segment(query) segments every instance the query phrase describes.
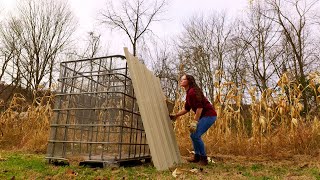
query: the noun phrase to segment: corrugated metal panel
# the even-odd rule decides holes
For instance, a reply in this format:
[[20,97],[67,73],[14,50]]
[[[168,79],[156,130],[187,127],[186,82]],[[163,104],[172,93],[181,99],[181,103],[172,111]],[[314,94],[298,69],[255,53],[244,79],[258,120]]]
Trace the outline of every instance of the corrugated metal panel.
[[155,167],[159,170],[165,170],[174,165],[181,163],[181,159],[180,154],[171,122],[165,100],[165,97],[162,91],[159,78],[153,75],[153,73],[144,66],[137,58],[130,54],[127,48],[124,48],[126,58],[135,93],[137,98],[139,109],[143,123],[146,134],[152,157],[153,162]]

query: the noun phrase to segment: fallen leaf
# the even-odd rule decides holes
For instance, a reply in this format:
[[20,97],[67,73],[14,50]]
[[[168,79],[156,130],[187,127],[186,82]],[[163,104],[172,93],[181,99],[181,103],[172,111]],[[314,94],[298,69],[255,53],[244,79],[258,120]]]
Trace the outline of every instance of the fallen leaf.
[[173,171],[172,175],[174,178],[175,176],[175,178],[183,173],[183,171],[177,168]]
[[66,170],[66,175],[70,177],[74,177],[78,175],[74,170],[70,169]]
[[200,171],[198,169],[194,168],[189,171],[193,173],[198,173]]
[[215,164],[215,160],[214,162],[213,158],[209,157],[207,157],[208,163],[209,163]]

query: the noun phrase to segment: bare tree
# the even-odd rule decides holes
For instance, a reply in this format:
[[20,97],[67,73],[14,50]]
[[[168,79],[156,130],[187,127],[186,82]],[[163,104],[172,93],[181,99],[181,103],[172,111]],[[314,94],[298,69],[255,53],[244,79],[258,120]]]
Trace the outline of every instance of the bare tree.
[[[293,56],[289,62],[286,64],[291,67],[297,80],[301,85],[301,91],[307,87],[307,81],[308,67],[313,63],[319,60],[316,56],[312,55],[313,48],[311,42],[314,41],[311,36],[310,30],[312,19],[315,17],[312,11],[318,1],[319,0],[289,0],[285,1],[277,0],[266,0],[267,6],[268,4],[269,11],[273,12],[275,16],[270,17],[269,15],[264,15],[271,19],[280,25],[282,33],[284,37],[284,43],[286,46],[286,48]],[[305,90],[302,95],[304,104],[305,110],[308,111],[308,98]]]
[[282,62],[280,62],[279,58],[282,52],[281,46],[279,42],[281,37],[278,33],[279,28],[275,22],[267,18],[263,14],[267,14],[266,10],[260,1],[258,1],[252,5],[250,11],[248,15],[248,20],[242,22],[243,29],[244,30],[240,32],[239,37],[243,43],[246,48],[245,53],[246,58],[245,62],[247,66],[254,83],[253,85],[257,86],[261,92],[262,92],[276,83],[271,83],[272,79],[278,79],[280,75],[276,78],[277,72],[281,66]]
[[12,59],[13,55],[13,51],[5,51],[5,48],[1,48],[0,51],[1,55],[0,56],[1,58],[0,63],[1,61],[0,77],[0,81],[3,81],[3,76],[4,76],[6,71],[11,59]]
[[[11,91],[9,92],[11,93],[6,93],[8,97],[4,97],[5,99],[9,99],[13,94],[14,89],[21,85],[21,82],[22,74],[25,73],[21,71],[21,65],[19,60],[21,56],[22,48],[18,38],[17,35],[21,33],[21,30],[18,25],[19,21],[15,19],[11,19],[13,20],[9,22],[4,22],[2,27],[0,29],[0,41],[1,47],[0,51],[2,59],[1,74],[0,79],[2,80],[6,79],[5,80],[11,84],[1,90],[1,94],[6,91]],[[10,90],[6,89],[11,88]]]
[[[194,74],[201,84],[199,84],[209,98],[213,101],[214,97],[214,91],[213,87],[214,81],[214,75],[216,70],[222,71],[224,68],[224,63],[226,56],[228,52],[228,40],[230,37],[231,29],[226,22],[226,14],[215,14],[217,15],[212,15],[207,18],[204,15],[192,17],[188,22],[184,24],[184,32],[182,32],[183,35],[179,39],[179,49],[180,54],[183,59],[183,63],[185,66],[185,71]],[[222,80],[222,75],[219,75],[217,80],[220,84]]]
[[103,49],[101,42],[101,34],[98,33],[94,31],[91,31],[87,33],[87,35],[84,40],[85,44],[84,43],[83,47],[78,46],[74,46],[73,50],[68,54],[68,59],[80,59],[91,58],[105,55],[106,54],[107,54]]
[[92,58],[96,56],[99,52],[101,49],[101,36],[100,34],[96,34],[92,31],[88,33],[89,35],[88,41],[88,45],[85,51],[87,59],[88,58]]
[[152,67],[151,67],[157,77],[159,77],[162,85],[163,90],[167,98],[171,99],[172,100],[176,99],[176,93],[178,86],[179,77],[178,76],[178,70],[179,62],[177,62],[173,52],[171,51],[170,50],[170,45],[167,41],[159,42],[152,41],[153,46],[148,48],[149,52],[145,54],[148,59],[152,59]]
[[232,25],[233,29],[231,36],[228,43],[229,49],[225,62],[224,61],[225,66],[224,70],[226,74],[227,80],[227,81],[234,82],[237,87],[239,87],[242,83],[247,81],[248,75],[249,73],[245,55],[247,50],[247,45],[238,37],[243,33],[244,29],[241,25],[239,21],[237,21]]
[[17,15],[10,17],[8,21],[10,25],[6,28],[12,28],[12,34],[7,36],[12,36],[15,38],[3,38],[6,44],[16,44],[16,46],[21,48],[21,52],[17,60],[17,66],[19,66],[23,82],[24,82],[27,89],[38,89],[40,84],[45,84],[47,81],[50,88],[53,80],[53,71],[58,57],[65,49],[70,41],[71,36],[75,29],[76,24],[73,16],[67,4],[61,1],[48,0],[48,1],[27,0],[22,2],[18,8]]
[[109,2],[106,10],[101,13],[102,17],[102,22],[110,27],[110,28],[120,30],[126,34],[130,41],[132,46],[133,55],[137,57],[137,51],[138,45],[143,36],[151,31],[150,27],[153,22],[160,21],[160,15],[162,14],[166,4],[166,0],[161,0],[160,2],[156,1],[142,0],[132,0],[134,1],[121,0],[121,7],[115,8],[112,2]]

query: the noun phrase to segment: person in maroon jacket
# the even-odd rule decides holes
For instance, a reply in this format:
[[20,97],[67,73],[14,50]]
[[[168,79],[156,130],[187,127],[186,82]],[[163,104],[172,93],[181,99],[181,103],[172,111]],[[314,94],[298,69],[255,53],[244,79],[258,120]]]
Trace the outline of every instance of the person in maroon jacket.
[[208,163],[207,157],[204,144],[201,138],[202,135],[213,125],[217,118],[217,114],[212,105],[204,95],[202,91],[196,83],[194,77],[190,75],[185,75],[181,77],[180,85],[186,90],[186,100],[184,109],[180,110],[176,115],[170,115],[170,119],[174,120],[178,117],[187,113],[192,109],[195,113],[194,119],[196,123],[193,131],[192,130],[190,135],[192,142],[195,154],[192,158],[188,159],[189,162],[195,162],[201,165],[207,165]]

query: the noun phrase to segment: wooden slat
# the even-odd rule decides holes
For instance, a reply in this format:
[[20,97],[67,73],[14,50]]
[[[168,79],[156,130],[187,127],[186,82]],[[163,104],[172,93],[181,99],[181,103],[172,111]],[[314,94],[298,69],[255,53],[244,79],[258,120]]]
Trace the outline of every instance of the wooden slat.
[[177,144],[175,135],[173,129],[168,110],[166,106],[165,97],[162,91],[159,78],[155,77],[153,73],[144,66],[137,58],[130,54],[127,48],[124,48],[125,55],[127,60],[128,66],[139,108],[139,109],[146,134],[151,153],[154,166],[159,170],[166,170],[176,164],[181,163],[181,159],[179,149]]

